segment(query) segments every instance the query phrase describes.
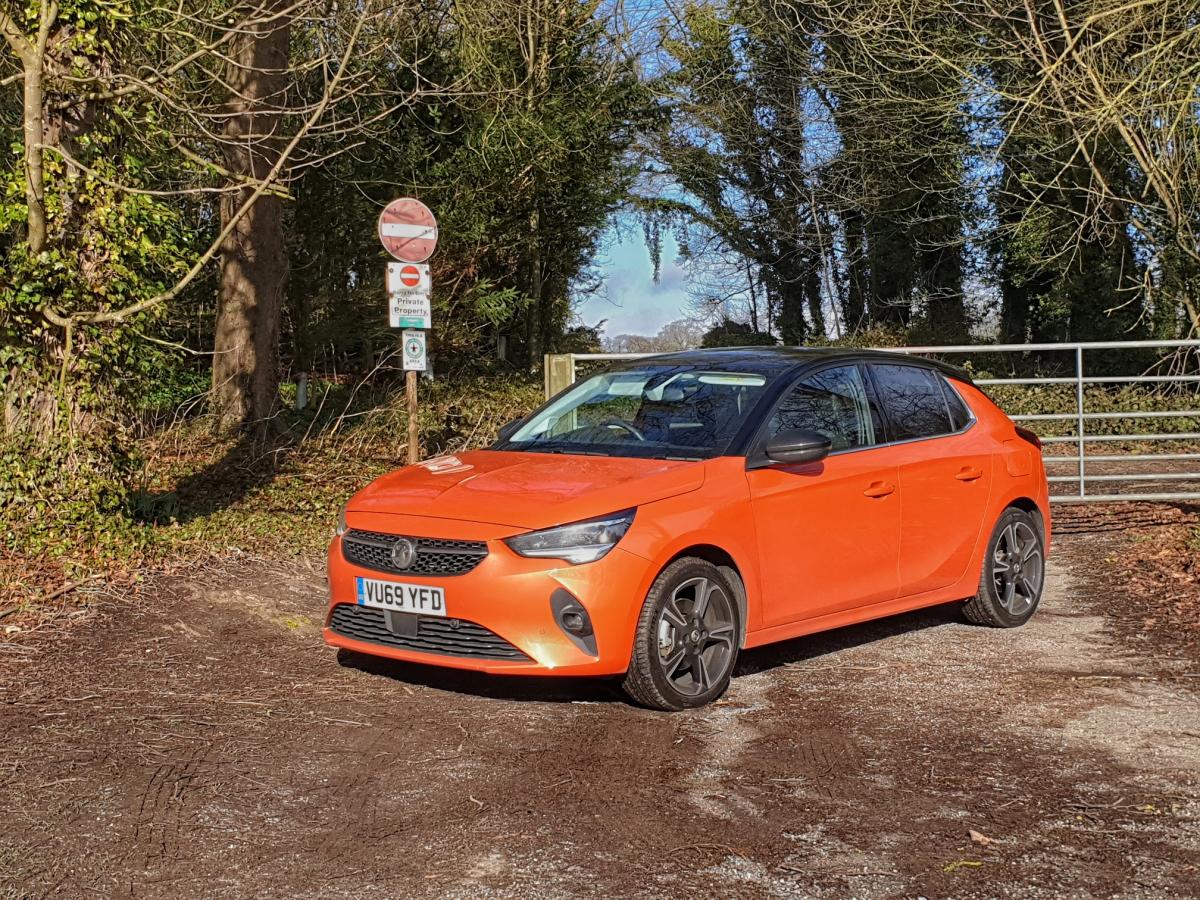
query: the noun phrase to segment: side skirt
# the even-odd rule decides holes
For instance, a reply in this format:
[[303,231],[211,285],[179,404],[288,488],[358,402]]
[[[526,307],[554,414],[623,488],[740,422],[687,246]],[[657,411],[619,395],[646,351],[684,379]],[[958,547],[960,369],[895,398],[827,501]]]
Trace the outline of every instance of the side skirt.
[[[850,609],[759,630],[746,635],[744,647],[751,648],[902,613],[959,601],[973,595],[977,586],[978,578],[973,576],[947,588]],[[963,587],[968,580],[971,586]]]

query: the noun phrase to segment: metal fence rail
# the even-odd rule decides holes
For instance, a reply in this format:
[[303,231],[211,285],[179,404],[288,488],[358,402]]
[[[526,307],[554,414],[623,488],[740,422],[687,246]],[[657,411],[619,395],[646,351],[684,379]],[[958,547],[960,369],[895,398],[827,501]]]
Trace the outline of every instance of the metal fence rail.
[[[1041,424],[1070,423],[1073,433],[1068,435],[1049,434],[1040,437],[1048,452],[1059,446],[1070,446],[1072,454],[1044,453],[1054,503],[1071,503],[1110,501],[1167,501],[1200,500],[1200,462],[1178,472],[1174,464],[1200,460],[1200,373],[1200,340],[1175,340],[989,345],[964,345],[881,348],[892,352],[937,356],[1067,354],[1074,373],[1070,376],[983,378],[974,380],[982,388],[1008,386],[1032,388],[1053,385],[1074,385],[1073,403],[1060,411],[1011,415],[1037,432]],[[1172,374],[1086,375],[1086,353],[1123,350],[1157,351],[1160,366],[1173,360],[1181,364]],[[1086,410],[1086,386],[1131,386],[1146,385],[1148,395],[1160,403],[1177,402],[1179,407],[1118,412]],[[643,358],[654,354],[554,354],[545,356],[545,387],[548,398],[575,381],[578,363]],[[1160,490],[1089,491],[1089,485],[1160,486]],[[1159,471],[1095,471],[1094,463],[1106,469],[1126,464],[1158,466]],[[1125,452],[1088,453],[1090,445],[1126,444]],[[1163,441],[1178,443],[1161,454],[1139,446]],[[1153,430],[1157,421],[1184,423],[1184,430]],[[1095,433],[1095,423],[1108,423],[1118,430]],[[1058,491],[1057,486],[1072,487],[1071,492]],[[1062,474],[1063,465],[1073,470],[1071,474]],[[1194,391],[1185,390],[1188,384],[1197,385]],[[1166,393],[1173,385],[1183,389]]]

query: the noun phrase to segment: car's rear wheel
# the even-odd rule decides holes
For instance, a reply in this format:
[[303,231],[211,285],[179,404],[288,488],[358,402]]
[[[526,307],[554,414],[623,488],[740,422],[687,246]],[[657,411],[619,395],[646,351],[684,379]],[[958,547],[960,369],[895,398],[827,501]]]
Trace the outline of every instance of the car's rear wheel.
[[1045,557],[1044,542],[1037,520],[1027,511],[1009,507],[999,519],[989,542],[978,593],[964,604],[964,614],[973,623],[997,627],[1014,627],[1024,624],[1033,614],[1041,600],[1045,575]]
[[670,564],[658,575],[647,596],[637,626],[631,663],[622,686],[634,701],[652,708],[673,711],[702,706],[719,697],[727,689],[737,656],[740,639],[740,624],[736,594],[728,579],[715,565],[697,558],[684,557]]

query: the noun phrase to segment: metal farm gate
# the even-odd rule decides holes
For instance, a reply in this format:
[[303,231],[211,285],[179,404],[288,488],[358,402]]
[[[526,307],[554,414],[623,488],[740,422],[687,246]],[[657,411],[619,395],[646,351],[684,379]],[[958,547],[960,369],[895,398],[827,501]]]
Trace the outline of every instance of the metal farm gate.
[[[1200,340],[971,345],[880,348],[894,352],[946,357],[950,362],[966,363],[982,375],[974,381],[1005,409],[1038,410],[1013,413],[1011,417],[1040,435],[1054,503],[1200,500]],[[580,367],[611,360],[640,358],[651,354],[600,354],[554,354],[545,356],[545,390],[549,398],[575,381]],[[1059,374],[1016,377],[990,377],[993,359],[999,371],[1022,371],[1017,362]],[[1130,371],[1112,375],[1114,354],[1119,367]],[[1108,373],[1089,375],[1088,360],[1093,360],[1092,369]],[[1103,353],[1105,365],[1096,364]]]

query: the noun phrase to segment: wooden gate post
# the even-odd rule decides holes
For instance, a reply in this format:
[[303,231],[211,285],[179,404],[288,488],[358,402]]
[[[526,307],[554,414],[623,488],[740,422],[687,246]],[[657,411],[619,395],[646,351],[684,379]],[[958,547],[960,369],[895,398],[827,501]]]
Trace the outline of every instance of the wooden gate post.
[[575,371],[574,358],[572,354],[545,354],[544,359],[544,389],[546,398],[548,399],[571,385],[575,379]]

